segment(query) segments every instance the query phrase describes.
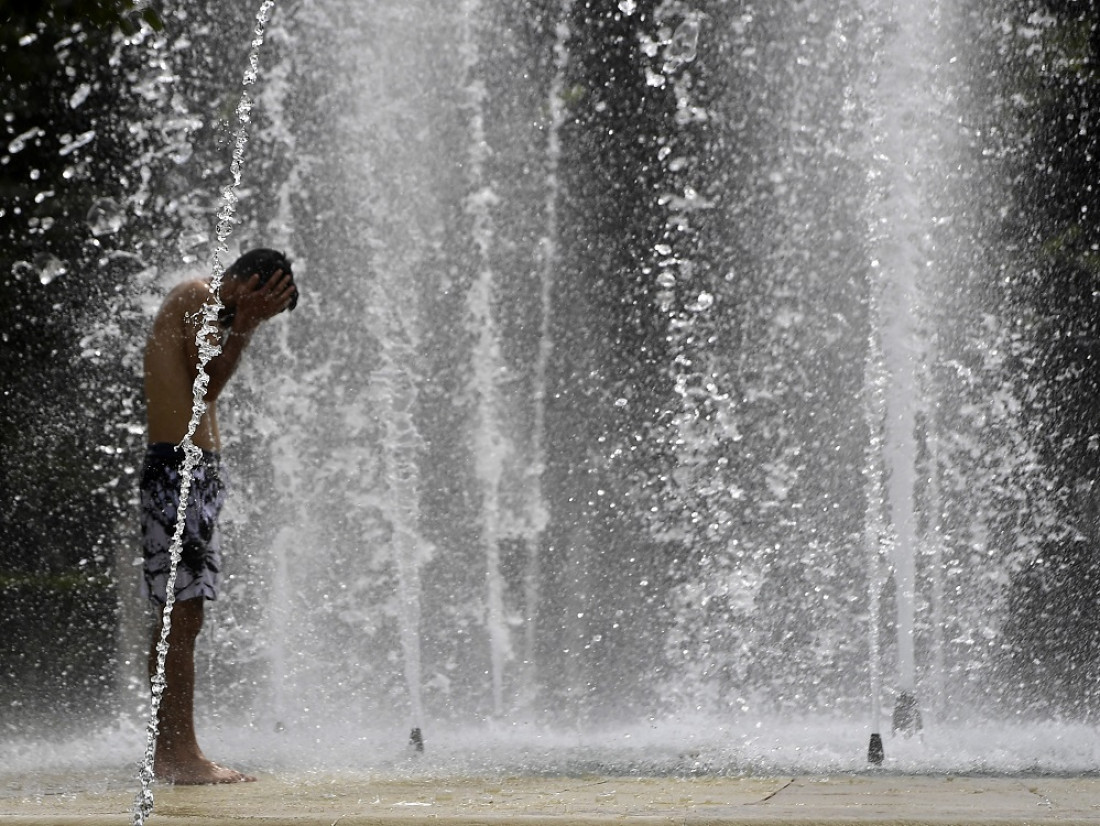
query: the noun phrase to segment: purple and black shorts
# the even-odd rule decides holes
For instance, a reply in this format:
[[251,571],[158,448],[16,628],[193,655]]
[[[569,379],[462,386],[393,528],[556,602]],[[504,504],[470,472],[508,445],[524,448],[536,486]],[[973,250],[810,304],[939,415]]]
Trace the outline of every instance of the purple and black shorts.
[[[176,601],[197,598],[216,599],[221,566],[220,539],[217,521],[227,493],[227,477],[218,453],[203,451],[202,459],[194,468],[174,588]],[[171,546],[175,531],[181,491],[181,471],[184,460],[183,449],[168,443],[149,444],[146,454],[140,486],[143,563],[142,595],[162,607],[166,601],[166,589],[171,563]]]

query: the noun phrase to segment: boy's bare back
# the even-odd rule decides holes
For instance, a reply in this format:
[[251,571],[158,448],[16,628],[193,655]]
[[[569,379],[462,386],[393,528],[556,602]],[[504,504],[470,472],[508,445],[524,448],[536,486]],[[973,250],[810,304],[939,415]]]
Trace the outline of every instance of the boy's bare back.
[[[192,415],[194,379],[197,373],[198,349],[195,339],[202,322],[203,306],[211,297],[209,280],[195,279],[178,285],[166,297],[156,317],[145,347],[144,366],[148,429],[148,441],[177,444],[184,438]],[[217,425],[215,400],[207,399],[207,409],[193,438],[195,445],[205,450],[216,451],[221,448]]]

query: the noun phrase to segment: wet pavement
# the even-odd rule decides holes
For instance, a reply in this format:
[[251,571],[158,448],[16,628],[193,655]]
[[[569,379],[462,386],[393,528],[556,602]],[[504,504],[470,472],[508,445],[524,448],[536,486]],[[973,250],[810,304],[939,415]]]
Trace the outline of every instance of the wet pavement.
[[[266,826],[384,826],[521,824],[525,826],[622,823],[719,825],[724,824],[1015,824],[1100,824],[1100,777],[1000,776],[925,776],[878,774],[766,777],[647,777],[563,776],[423,777],[400,779],[345,773],[262,774],[255,783],[213,787],[154,786],[155,806],[148,824],[262,824]],[[130,824],[136,780],[86,772],[64,776],[0,776],[0,824]]]

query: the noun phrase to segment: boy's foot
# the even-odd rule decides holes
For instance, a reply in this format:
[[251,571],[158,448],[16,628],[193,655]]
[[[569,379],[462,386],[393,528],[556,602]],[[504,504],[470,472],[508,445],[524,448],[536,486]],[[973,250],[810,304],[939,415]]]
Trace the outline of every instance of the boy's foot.
[[222,766],[205,759],[182,764],[162,766],[159,762],[156,766],[156,779],[176,785],[202,785],[223,784],[245,782],[254,782],[256,778]]

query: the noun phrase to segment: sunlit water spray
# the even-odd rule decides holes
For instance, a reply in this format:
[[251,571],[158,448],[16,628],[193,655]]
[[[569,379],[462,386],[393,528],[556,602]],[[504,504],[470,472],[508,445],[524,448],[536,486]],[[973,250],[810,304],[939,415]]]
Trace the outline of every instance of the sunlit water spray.
[[[418,751],[424,748],[421,653],[421,597],[420,566],[425,554],[424,541],[420,533],[419,501],[421,481],[416,458],[421,447],[421,441],[414,422],[415,386],[401,356],[407,343],[401,330],[390,327],[388,341],[383,350],[379,367],[372,376],[375,387],[373,397],[384,428],[384,477],[386,488],[386,511],[391,520],[390,544],[396,577],[400,643],[405,683],[408,692],[410,725],[410,743]],[[389,307],[389,317],[399,317],[400,310],[388,303],[393,300],[379,291],[374,294],[380,307]]]
[[569,22],[573,8],[573,0],[561,0],[554,27],[553,50],[553,71],[548,89],[547,106],[549,117],[546,151],[547,157],[545,232],[540,240],[541,258],[539,262],[538,341],[533,373],[530,448],[530,463],[522,479],[522,512],[515,526],[526,552],[523,580],[525,613],[524,618],[523,659],[516,694],[516,707],[530,712],[538,690],[538,670],[535,633],[540,591],[540,545],[550,517],[544,495],[542,479],[546,469],[545,434],[547,423],[548,374],[554,350],[552,323],[557,268],[561,265],[559,242],[559,201],[562,196],[561,173],[561,132],[566,114],[565,99],[565,75],[569,61],[568,41],[572,31]]
[[881,610],[883,592],[889,573],[890,539],[885,521],[886,503],[881,427],[886,408],[884,397],[886,385],[878,336],[872,335],[868,343],[864,383],[864,410],[868,431],[871,435],[867,445],[864,478],[867,494],[867,506],[863,536],[866,552],[866,565],[868,585],[868,665],[870,700],[870,739],[868,751],[868,763],[879,766],[885,759],[882,736],[882,709],[883,687]]
[[882,449],[886,476],[886,496],[892,540],[891,558],[897,605],[898,695],[893,728],[910,734],[922,728],[917,695],[916,634],[917,562],[924,544],[918,532],[916,505],[918,445],[918,414],[924,409],[927,387],[925,365],[931,357],[924,304],[934,285],[933,252],[930,233],[935,218],[930,200],[934,186],[942,185],[936,159],[944,153],[938,143],[946,112],[936,96],[936,64],[942,47],[939,4],[922,4],[869,2],[865,13],[882,26],[876,82],[870,104],[873,202],[869,209],[874,276],[871,309],[885,372]]
[[484,100],[487,91],[478,70],[479,52],[476,34],[483,5],[477,0],[466,0],[460,7],[461,52],[463,56],[467,100],[463,103],[469,119],[469,191],[465,205],[472,224],[472,241],[474,248],[474,281],[468,295],[467,309],[472,336],[475,340],[472,357],[472,382],[477,401],[474,447],[477,474],[481,490],[481,541],[485,550],[486,586],[486,623],[489,645],[493,711],[498,717],[504,714],[505,665],[514,658],[510,631],[506,623],[500,553],[501,533],[501,486],[504,475],[505,455],[511,448],[502,432],[499,421],[500,383],[506,376],[501,356],[495,309],[497,280],[491,257],[495,238],[494,209],[499,208],[499,198],[486,176],[485,163],[489,148],[486,142]]

